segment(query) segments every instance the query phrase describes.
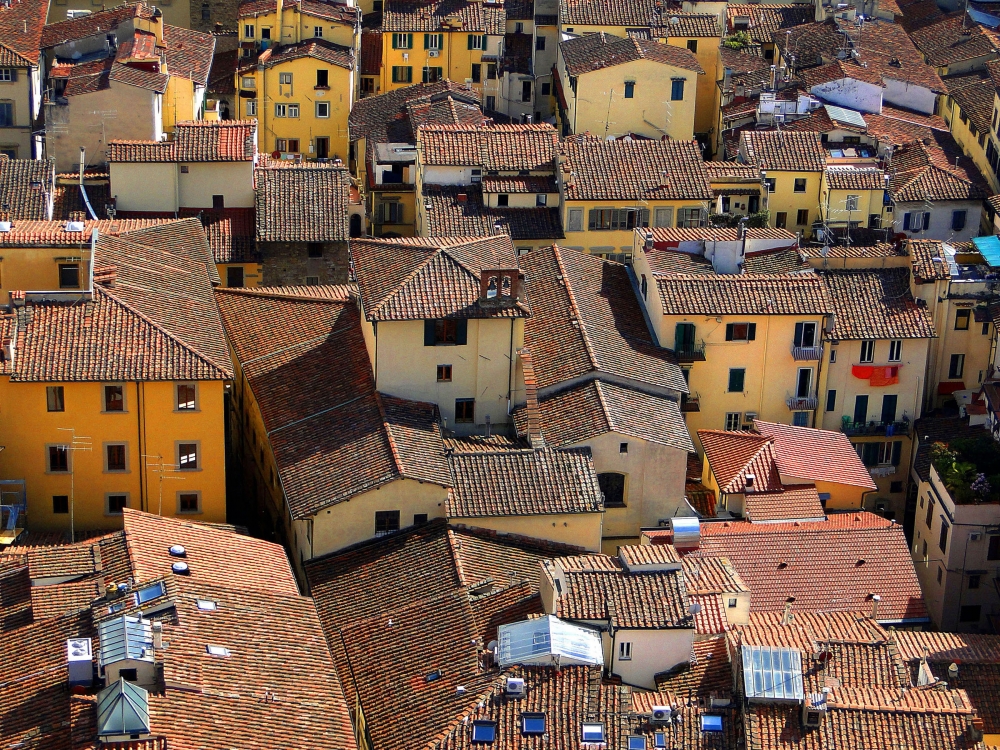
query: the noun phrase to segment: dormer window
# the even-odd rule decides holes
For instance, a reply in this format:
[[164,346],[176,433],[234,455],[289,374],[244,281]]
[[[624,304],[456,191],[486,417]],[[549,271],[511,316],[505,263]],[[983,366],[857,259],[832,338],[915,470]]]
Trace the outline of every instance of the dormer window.
[[545,733],[546,729],[546,718],[544,713],[521,713],[522,727],[522,734],[527,735],[541,735]]
[[494,742],[496,737],[496,722],[482,720],[473,722],[472,735],[472,742],[477,743],[490,744]]
[[604,725],[600,723],[583,723],[582,740],[585,743],[605,743]]

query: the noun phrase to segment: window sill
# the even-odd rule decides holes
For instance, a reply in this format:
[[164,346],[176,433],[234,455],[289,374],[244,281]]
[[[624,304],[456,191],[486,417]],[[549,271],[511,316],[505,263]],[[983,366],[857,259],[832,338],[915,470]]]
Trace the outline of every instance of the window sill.
[[203,470],[200,468],[177,468],[176,471],[188,473],[199,472]]
[[319,91],[329,91],[331,90],[329,86],[316,86],[315,85],[314,90]]
[[173,412],[176,413],[200,413],[201,409],[174,409]]
[[119,475],[123,475],[132,474],[131,470],[126,469],[124,470],[110,470],[106,469],[101,473],[106,474]]
[[113,410],[109,411],[107,410],[103,410],[99,413],[104,414],[127,414],[130,413],[126,410]]
[[44,472],[47,475],[51,475],[66,476],[72,473],[70,470],[61,471],[63,470],[57,471],[48,470]]
[[191,511],[182,510],[178,510],[176,515],[190,516],[203,515],[203,510]]
[[605,509],[622,508],[628,508],[627,504],[623,502],[621,503],[613,503],[605,502]]

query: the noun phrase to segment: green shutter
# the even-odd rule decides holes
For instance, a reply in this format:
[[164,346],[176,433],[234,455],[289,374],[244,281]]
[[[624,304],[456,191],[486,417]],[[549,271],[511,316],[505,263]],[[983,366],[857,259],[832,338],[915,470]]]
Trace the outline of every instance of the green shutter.
[[429,49],[430,47],[430,34],[424,34],[423,37],[423,45],[424,49]]
[[468,49],[470,50],[474,49],[473,43],[475,36],[470,34],[467,38]]
[[438,50],[443,50],[444,45],[443,42],[444,37],[443,34],[438,34]]
[[748,341],[752,341],[755,340],[756,332],[756,323],[750,323],[748,327]]
[[482,36],[481,45],[481,50],[485,51],[487,47],[487,37],[485,34]]
[[413,47],[413,34],[408,32],[407,37],[407,49],[412,49]]
[[588,222],[589,222],[588,226],[590,230],[595,230],[597,225],[597,219],[598,209],[592,209],[589,211]]
[[424,320],[424,346],[434,346],[436,341],[436,331],[435,320]]
[[900,465],[901,459],[902,441],[893,441],[891,457],[891,461],[892,465],[897,467]]
[[731,323],[727,324],[726,323],[725,338],[726,341],[732,341],[734,334],[734,324]]
[[467,319],[461,319],[457,321],[456,328],[456,345],[467,345]]
[[397,35],[392,33],[391,37],[392,49],[397,49],[398,48],[397,43]]
[[803,329],[804,325],[801,321],[795,324],[794,339],[794,343],[793,341],[795,347],[802,347]]

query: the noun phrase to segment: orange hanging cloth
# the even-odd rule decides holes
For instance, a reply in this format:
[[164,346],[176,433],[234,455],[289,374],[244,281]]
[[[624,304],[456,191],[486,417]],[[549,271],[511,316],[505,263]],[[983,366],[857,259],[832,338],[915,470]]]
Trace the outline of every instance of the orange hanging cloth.
[[861,379],[867,379],[871,378],[875,369],[873,366],[855,365],[852,368],[852,373],[854,377]]
[[874,367],[874,371],[870,378],[870,386],[885,386],[897,384],[899,380],[898,374],[899,366]]

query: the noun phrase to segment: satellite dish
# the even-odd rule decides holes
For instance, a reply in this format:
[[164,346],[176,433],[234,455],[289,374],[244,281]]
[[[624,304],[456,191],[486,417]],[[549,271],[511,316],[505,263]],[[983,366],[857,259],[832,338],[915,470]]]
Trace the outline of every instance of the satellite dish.
[[831,251],[831,247],[828,245],[824,245],[821,250],[821,253],[822,257],[827,257]]
[[697,615],[702,609],[701,603],[693,602],[689,607],[689,613],[692,615]]
[[680,22],[678,17],[676,16],[672,16],[669,20],[670,24],[675,26],[679,24]]
[[272,152],[271,157],[275,159],[280,159],[281,153],[281,152],[276,150]]
[[498,640],[491,640],[487,645],[487,649],[492,652],[495,652],[498,647]]

